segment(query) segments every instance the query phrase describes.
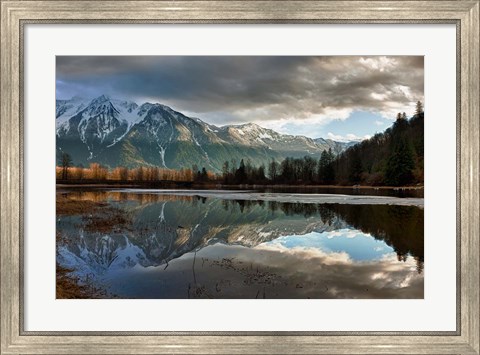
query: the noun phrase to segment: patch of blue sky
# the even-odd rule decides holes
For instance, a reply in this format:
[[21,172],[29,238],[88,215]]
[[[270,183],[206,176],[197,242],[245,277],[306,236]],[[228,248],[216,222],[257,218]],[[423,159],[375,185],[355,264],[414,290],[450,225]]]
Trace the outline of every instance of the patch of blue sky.
[[280,245],[288,249],[301,248],[313,248],[318,249],[326,253],[338,253],[345,252],[352,260],[361,261],[375,260],[383,257],[383,256],[394,252],[394,250],[383,241],[377,240],[370,235],[364,233],[359,230],[346,228],[338,230],[319,233],[320,232],[313,232],[303,235],[299,235],[283,236],[264,244],[269,245]]
[[316,122],[310,122],[306,120],[302,122],[295,122],[295,120],[283,124],[279,127],[274,128],[281,133],[297,135],[304,135],[313,138],[328,138],[339,141],[349,141],[362,140],[374,135],[375,133],[382,132],[393,124],[395,117],[388,119],[379,114],[363,111],[354,111],[347,119],[334,119],[324,124]]
[[340,136],[347,140],[349,135],[354,135],[360,138],[364,138],[368,136],[373,136],[375,133],[382,132],[393,124],[395,117],[391,119],[387,119],[378,114],[362,111],[355,111],[346,120],[333,120],[322,127],[323,132],[322,137],[332,138],[328,135]]

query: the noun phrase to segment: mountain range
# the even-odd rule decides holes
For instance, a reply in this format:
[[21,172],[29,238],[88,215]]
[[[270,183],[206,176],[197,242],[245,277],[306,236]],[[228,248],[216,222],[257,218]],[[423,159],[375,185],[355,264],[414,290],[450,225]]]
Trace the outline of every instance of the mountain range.
[[158,103],[146,103],[139,105],[131,101],[113,99],[103,95],[91,100],[75,97],[68,100],[56,100],[56,145],[57,153],[65,152],[71,156],[74,165],[87,166],[91,163],[96,162],[111,168],[122,166],[131,168],[141,166],[155,166],[172,169],[189,168],[195,165],[217,172],[221,171],[224,162],[234,160],[238,163],[241,159],[248,160],[254,165],[268,164],[273,158],[279,162],[288,157],[302,157],[308,154],[318,159],[322,151],[331,149],[336,155],[356,142],[340,142],[321,138],[313,139],[304,136],[281,134],[273,130],[264,128],[254,123],[235,125],[216,126],[207,123],[198,118],[189,117],[166,106]]

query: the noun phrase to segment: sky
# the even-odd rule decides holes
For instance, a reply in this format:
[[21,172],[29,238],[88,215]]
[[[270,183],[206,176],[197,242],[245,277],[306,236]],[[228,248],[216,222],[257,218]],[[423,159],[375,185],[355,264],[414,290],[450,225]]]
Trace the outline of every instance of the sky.
[[424,56],[56,56],[56,99],[67,99],[76,96],[93,99],[103,94],[112,98],[133,101],[140,105],[145,102],[161,103],[187,115],[218,126],[253,122],[281,133],[307,136],[313,138],[329,138],[341,141],[362,140],[388,128],[394,121],[398,112],[406,112],[409,117],[413,114],[417,100],[424,102]]

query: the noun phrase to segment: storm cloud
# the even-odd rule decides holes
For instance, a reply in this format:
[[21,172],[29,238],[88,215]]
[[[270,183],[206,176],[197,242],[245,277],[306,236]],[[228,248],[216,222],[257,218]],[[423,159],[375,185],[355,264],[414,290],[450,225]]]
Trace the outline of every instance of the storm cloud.
[[393,120],[398,111],[412,112],[415,101],[424,99],[424,59],[420,56],[257,56],[58,56],[57,61],[56,94],[58,99],[65,99],[76,95],[91,98],[103,94],[142,103],[146,101],[164,103],[179,111],[199,117],[208,122],[219,125],[254,121],[270,127],[287,123],[308,123],[323,124],[338,119],[346,119],[355,111],[370,112]]

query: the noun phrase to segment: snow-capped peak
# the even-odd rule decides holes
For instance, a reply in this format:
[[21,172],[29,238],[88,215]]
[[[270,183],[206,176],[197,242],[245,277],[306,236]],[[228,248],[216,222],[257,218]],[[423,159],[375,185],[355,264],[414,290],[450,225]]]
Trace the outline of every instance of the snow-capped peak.
[[89,116],[95,116],[101,114],[105,114],[110,116],[115,117],[120,113],[118,109],[113,105],[109,98],[104,95],[92,100],[85,110]]
[[264,129],[264,128],[255,123],[251,122],[252,123],[247,123],[238,125],[235,127],[240,127],[244,129]]
[[103,94],[99,96],[100,97],[94,98],[91,102],[91,104],[97,104],[102,103],[106,101],[109,101],[110,99],[107,95]]
[[[131,137],[136,137],[134,142],[138,142],[145,134],[145,145],[152,151],[158,152],[158,162],[150,155],[144,159],[156,165],[170,168],[175,164],[183,166],[175,160],[172,164],[168,155],[174,152],[172,147],[178,150],[178,144],[185,145],[193,143],[192,154],[207,167],[219,170],[219,159],[224,159],[226,152],[235,152],[239,155],[251,154],[257,150],[254,155],[261,157],[302,156],[308,154],[315,155],[330,147],[337,152],[344,148],[327,140],[315,140],[302,136],[282,134],[254,123],[246,123],[219,127],[210,125],[198,118],[192,118],[159,103],[146,102],[140,105],[125,99],[113,99],[106,95],[101,95],[93,99],[84,99],[80,97],[56,101],[57,119],[57,136],[62,143],[58,143],[60,148],[64,143],[75,160],[84,164],[111,153],[108,149],[122,142],[132,143]],[[78,142],[74,149],[71,142],[75,138]],[[124,150],[114,149],[115,154],[120,154]],[[259,158],[258,164],[268,158]],[[114,166],[119,163],[108,163]]]

